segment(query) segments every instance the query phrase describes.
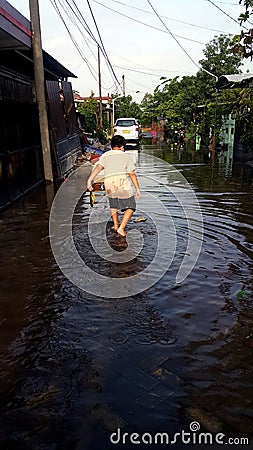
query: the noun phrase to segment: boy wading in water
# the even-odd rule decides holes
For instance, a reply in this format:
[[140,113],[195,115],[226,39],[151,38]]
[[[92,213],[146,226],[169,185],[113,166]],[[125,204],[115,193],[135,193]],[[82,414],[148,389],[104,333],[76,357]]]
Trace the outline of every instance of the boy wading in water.
[[[135,171],[135,166],[133,161],[130,156],[124,153],[126,143],[124,137],[119,135],[114,135],[111,141],[111,149],[102,155],[93,170],[87,181],[87,190],[92,191],[92,183],[95,177],[104,169],[104,181],[106,193],[109,200],[110,208],[110,213],[114,224],[113,228],[120,236],[126,236],[125,228],[128,222],[131,218],[136,208],[136,204],[130,180],[131,180],[136,190],[136,198],[139,199],[141,195],[138,180]],[[118,210],[124,212],[121,223],[118,222]]]

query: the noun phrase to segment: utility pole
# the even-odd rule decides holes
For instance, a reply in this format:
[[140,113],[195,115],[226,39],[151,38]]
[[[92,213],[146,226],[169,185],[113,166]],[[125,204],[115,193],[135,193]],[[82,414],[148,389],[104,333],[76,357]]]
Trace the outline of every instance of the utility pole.
[[112,127],[114,126],[115,120],[115,100],[116,99],[112,98]]
[[126,76],[122,75],[122,89],[123,95],[125,98],[125,77]]
[[36,97],[38,103],[39,115],[39,119],[41,138],[42,151],[43,155],[44,175],[46,182],[53,182],[53,178],[51,156],[49,134],[47,111],[45,96],[44,71],[41,38],[39,7],[38,0],[29,0],[30,13],[30,17],[32,25],[32,44],[33,48],[34,70]]
[[102,130],[103,128],[103,124],[102,107],[102,97],[101,80],[101,76],[100,59],[100,48],[98,44],[98,72],[99,90],[99,124],[98,128]]

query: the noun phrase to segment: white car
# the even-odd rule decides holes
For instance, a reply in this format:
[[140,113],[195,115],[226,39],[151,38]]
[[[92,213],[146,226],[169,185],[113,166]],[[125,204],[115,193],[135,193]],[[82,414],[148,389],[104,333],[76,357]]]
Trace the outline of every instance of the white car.
[[141,137],[141,129],[138,120],[134,118],[118,118],[115,123],[114,128],[114,135],[120,135],[124,137],[128,146],[132,146],[139,147],[139,145]]

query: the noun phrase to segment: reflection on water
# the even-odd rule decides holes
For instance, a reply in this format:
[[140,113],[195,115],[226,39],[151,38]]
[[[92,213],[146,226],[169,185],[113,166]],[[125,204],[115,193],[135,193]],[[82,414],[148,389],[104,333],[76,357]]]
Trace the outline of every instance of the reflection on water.
[[[252,185],[241,180],[242,173],[232,173],[217,156],[213,164],[206,152],[195,154],[189,150],[148,145],[138,153],[138,173],[161,179],[169,185],[175,181],[173,172],[157,159],[150,163],[145,154],[153,155],[172,164],[186,179],[197,195],[204,221],[204,239],[200,256],[190,276],[180,285],[170,284],[178,268],[177,260],[156,285],[138,295],[117,299],[100,298],[84,293],[70,283],[58,269],[50,249],[48,235],[49,204],[43,188],[34,192],[1,215],[1,316],[0,320],[1,380],[0,386],[1,432],[0,442],[3,449],[50,449],[106,450],[112,448],[109,437],[119,426],[125,432],[173,432],[183,430],[189,431],[190,421],[199,421],[202,431],[222,432],[228,436],[253,436],[252,414],[253,312],[252,244],[253,240]],[[137,272],[147,265],[156,251],[157,241],[156,229],[152,220],[128,226],[143,232],[145,240],[143,251],[130,264],[118,265],[98,258],[89,242],[87,224],[90,212],[88,195],[84,195],[76,210],[73,227],[74,239],[79,252],[92,268],[110,276],[125,277]],[[187,233],[185,223],[176,203],[166,190],[160,189],[159,197],[169,210],[176,226],[178,237],[178,261],[186,249]],[[125,242],[119,243],[107,225],[108,244],[119,252],[124,250]]]

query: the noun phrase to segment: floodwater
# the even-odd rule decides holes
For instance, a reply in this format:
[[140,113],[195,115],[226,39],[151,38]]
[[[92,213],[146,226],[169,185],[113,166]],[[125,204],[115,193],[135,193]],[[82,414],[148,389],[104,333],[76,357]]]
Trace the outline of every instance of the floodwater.
[[[1,267],[0,340],[0,449],[99,450],[141,448],[176,448],[173,439],[174,433],[191,433],[187,444],[177,437],[178,448],[209,448],[198,441],[198,431],[209,434],[210,448],[216,448],[216,435],[223,432],[224,446],[230,437],[239,448],[252,448],[253,442],[253,269],[253,233],[252,180],[244,180],[241,169],[233,173],[230,162],[218,155],[213,162],[205,151],[195,154],[183,148],[154,145],[147,141],[140,153],[130,152],[138,161],[138,172],[143,189],[156,198],[151,207],[147,200],[134,217],[144,215],[148,220],[138,223],[132,221],[127,228],[143,233],[143,249],[131,261],[117,264],[97,254],[91,244],[88,226],[91,209],[87,194],[82,196],[75,210],[73,221],[74,242],[82,259],[94,272],[109,278],[117,278],[119,296],[103,296],[100,284],[96,287],[96,274],[93,283],[97,295],[86,292],[66,278],[57,265],[50,246],[48,224],[53,195],[50,187],[38,189],[1,214],[0,263]],[[172,246],[176,236],[175,258],[162,275],[166,254],[156,260],[152,270],[158,281],[137,293],[131,292],[139,272],[154,261],[158,244]],[[185,253],[198,249],[202,242],[199,258],[186,279],[177,285],[176,276]],[[193,212],[194,201],[183,209],[177,201],[185,182],[196,199],[202,214],[186,222],[187,211]],[[126,249],[126,245],[107,226],[108,245],[120,255]],[[69,263],[66,242],[62,239],[63,252],[78,280],[84,275],[73,259]],[[158,237],[159,224],[164,225],[166,218],[159,208],[160,204],[169,210],[168,230]],[[102,193],[98,193],[99,202],[94,207],[102,217],[107,205]],[[166,433],[170,443],[156,444],[156,433]],[[192,228],[194,246],[189,250],[186,244]],[[122,296],[122,282],[125,287],[132,276],[134,280]],[[66,224],[63,217],[59,230],[60,235]],[[95,230],[95,242],[100,240],[99,233]],[[203,219],[203,241],[202,233],[201,215]]]

